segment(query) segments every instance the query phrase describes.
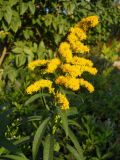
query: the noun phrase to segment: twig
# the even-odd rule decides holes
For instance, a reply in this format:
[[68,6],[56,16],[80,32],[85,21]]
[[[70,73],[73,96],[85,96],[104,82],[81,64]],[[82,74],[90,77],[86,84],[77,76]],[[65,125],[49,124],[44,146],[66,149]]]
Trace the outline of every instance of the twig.
[[0,66],[1,66],[7,53],[7,51],[6,53],[7,49],[8,48],[4,47],[2,54],[0,58]]

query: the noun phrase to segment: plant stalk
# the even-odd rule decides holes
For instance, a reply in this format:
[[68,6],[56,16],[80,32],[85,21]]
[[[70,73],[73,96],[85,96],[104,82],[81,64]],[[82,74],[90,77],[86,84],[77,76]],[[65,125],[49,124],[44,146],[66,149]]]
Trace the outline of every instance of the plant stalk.
[[0,58],[0,68],[4,60],[7,53],[7,49],[8,48],[4,47],[2,54]]

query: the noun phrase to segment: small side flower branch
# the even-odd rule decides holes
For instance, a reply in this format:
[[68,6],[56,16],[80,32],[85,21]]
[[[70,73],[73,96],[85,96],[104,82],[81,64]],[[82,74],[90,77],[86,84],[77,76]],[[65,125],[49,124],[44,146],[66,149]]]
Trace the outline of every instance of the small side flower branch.
[[[37,67],[41,67],[41,76],[47,77],[39,80],[27,87],[26,91],[28,94],[32,94],[41,90],[45,88],[47,88],[50,94],[54,97],[55,103],[56,104],[60,106],[62,110],[66,110],[69,109],[69,102],[64,92],[61,91],[59,86],[61,86],[65,88],[74,91],[80,90],[81,86],[85,87],[91,94],[94,90],[94,86],[89,82],[83,78],[82,79],[82,75],[85,71],[93,75],[97,74],[97,70],[94,66],[93,68],[93,63],[91,60],[81,57],[84,54],[89,52],[89,48],[88,46],[84,44],[84,42],[87,38],[87,31],[91,28],[96,26],[99,22],[98,17],[96,16],[90,16],[86,18],[84,18],[74,26],[70,28],[66,41],[60,43],[59,48],[58,46],[57,56],[53,59],[46,59],[48,60],[42,59],[36,60],[28,64],[28,68],[33,71]],[[51,79],[51,74],[55,75]]]

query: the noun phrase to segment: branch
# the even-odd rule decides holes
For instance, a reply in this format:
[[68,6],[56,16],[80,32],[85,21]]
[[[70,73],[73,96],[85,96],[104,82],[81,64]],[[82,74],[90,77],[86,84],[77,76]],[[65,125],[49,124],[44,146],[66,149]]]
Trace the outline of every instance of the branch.
[[8,48],[4,47],[2,54],[0,58],[0,66],[1,66],[7,53],[7,51],[6,53],[7,49]]

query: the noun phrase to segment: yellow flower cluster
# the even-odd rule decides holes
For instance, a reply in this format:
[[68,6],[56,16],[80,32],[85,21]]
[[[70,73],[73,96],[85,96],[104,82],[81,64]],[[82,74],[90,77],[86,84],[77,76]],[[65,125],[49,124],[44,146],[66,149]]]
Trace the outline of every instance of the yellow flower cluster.
[[84,40],[88,37],[87,36],[83,29],[82,29],[78,27],[74,27],[70,28],[70,34],[68,36],[68,40],[71,35],[72,35],[76,36],[77,40],[79,39],[80,40]]
[[68,43],[69,41],[72,50],[76,53],[82,53],[89,52],[89,50],[88,46],[84,45],[81,41],[86,39],[87,37],[86,32],[82,29],[77,27],[73,27],[70,29],[70,33],[67,37]]
[[59,52],[66,60],[68,63],[71,59],[72,55],[71,49],[74,53],[85,53],[89,52],[89,48],[88,46],[83,44],[81,41],[86,39],[87,37],[86,32],[89,28],[94,27],[98,24],[99,21],[97,16],[89,16],[91,17],[84,18],[76,25],[75,26],[75,27],[70,28],[69,33],[69,35],[67,37],[68,42],[65,42],[61,43],[58,50]]
[[65,87],[70,89],[74,91],[78,90],[80,86],[79,83],[79,79],[74,77],[68,76],[60,76],[56,79],[55,83],[61,85],[65,86]]
[[69,102],[65,95],[64,95],[60,93],[56,93],[55,96],[56,99],[58,104],[61,106],[61,109],[65,110],[69,109]]
[[66,73],[69,73],[70,76],[75,77],[79,76],[81,71],[81,69],[80,71],[81,67],[82,66],[78,65],[65,64],[61,66],[62,71]]
[[89,72],[91,74],[95,75],[97,73],[97,69],[93,67],[81,65],[75,65],[65,64],[61,66],[62,71],[66,73],[70,73],[68,74],[73,77],[82,76],[80,75],[84,72]]
[[51,60],[50,60],[47,66],[47,69],[44,71],[47,73],[51,73],[55,72],[55,71],[61,63],[60,59],[56,58],[55,58]]
[[92,84],[87,81],[83,80],[85,79],[79,78],[81,79],[69,76],[59,76],[56,80],[56,82],[57,84],[65,86],[65,87],[74,90],[72,91],[76,91],[81,88],[79,87],[82,86],[83,86],[88,89],[88,90],[91,94],[94,90],[94,88]]
[[81,21],[77,23],[76,27],[80,27],[81,28],[85,31],[86,31],[90,28],[92,28],[96,26],[97,24],[98,26],[99,21],[98,16],[90,16],[86,18],[83,18]]
[[40,60],[36,60],[28,64],[28,68],[33,71],[36,67],[40,66],[44,66],[43,73],[42,71],[43,74],[48,73],[52,73],[59,69],[59,75],[58,77],[55,73],[55,79],[52,81],[44,79],[37,81],[29,86],[26,90],[28,94],[31,94],[45,88],[47,88],[57,101],[57,103],[62,107],[60,108],[64,110],[69,109],[69,102],[66,96],[58,91],[58,87],[54,88],[52,86],[53,83],[55,83],[54,86],[59,85],[61,85],[68,89],[75,91],[79,90],[81,86],[85,87],[90,93],[94,91],[94,88],[92,84],[82,78],[81,77],[82,73],[87,72],[94,75],[97,73],[97,69],[93,67],[93,62],[90,60],[74,55],[74,54],[79,53],[85,53],[89,52],[89,47],[82,42],[84,40],[87,38],[86,32],[89,28],[94,27],[98,24],[98,17],[96,16],[89,16],[91,17],[84,18],[74,27],[70,28],[69,33],[65,42],[60,43],[58,50],[58,56],[56,56],[60,58],[56,58],[49,60],[44,60],[46,59]]
[[72,58],[71,64],[78,65],[90,66],[91,68],[93,66],[93,62],[90,60],[83,58],[75,56]]
[[37,60],[33,61],[28,64],[28,68],[31,70],[34,70],[36,67],[41,66],[46,66],[46,68],[44,72],[47,73],[52,73],[57,69],[61,62],[60,59],[56,58],[49,60]]
[[66,61],[66,62],[70,62],[72,59],[72,52],[70,48],[70,44],[66,42],[62,42],[60,45],[58,50],[60,54]]
[[80,80],[79,78],[79,81],[80,85],[86,87],[91,94],[94,90],[94,88],[92,84],[87,81],[85,81],[85,80],[81,78]]
[[89,47],[88,46],[83,44],[82,42],[78,41],[70,41],[71,46],[72,50],[76,53],[83,53],[81,54],[89,52]]
[[31,70],[33,70],[37,67],[39,66],[43,66],[47,64],[49,61],[50,60],[46,60],[42,59],[44,60],[37,60],[33,61],[28,64],[28,68]]
[[49,92],[52,93],[54,92],[54,88],[52,88],[52,81],[43,79],[42,79],[38,81],[37,81],[29,86],[27,87],[26,92],[29,94],[31,94],[45,88],[48,88]]

